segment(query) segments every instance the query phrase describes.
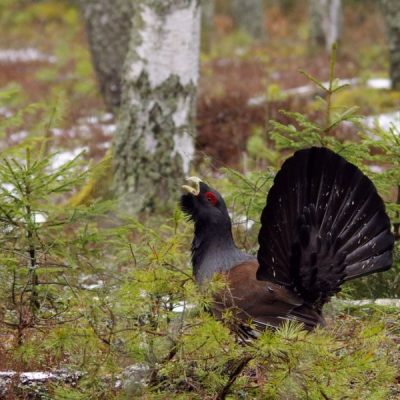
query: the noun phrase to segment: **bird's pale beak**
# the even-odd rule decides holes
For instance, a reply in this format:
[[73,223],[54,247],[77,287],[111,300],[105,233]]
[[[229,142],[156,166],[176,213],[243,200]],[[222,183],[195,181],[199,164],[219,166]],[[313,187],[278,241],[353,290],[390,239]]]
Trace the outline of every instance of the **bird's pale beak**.
[[198,196],[200,192],[200,182],[202,182],[203,181],[199,178],[194,176],[192,177],[187,177],[186,180],[188,183],[188,185],[184,185],[183,184],[182,189],[185,193],[189,193],[195,195],[193,196]]

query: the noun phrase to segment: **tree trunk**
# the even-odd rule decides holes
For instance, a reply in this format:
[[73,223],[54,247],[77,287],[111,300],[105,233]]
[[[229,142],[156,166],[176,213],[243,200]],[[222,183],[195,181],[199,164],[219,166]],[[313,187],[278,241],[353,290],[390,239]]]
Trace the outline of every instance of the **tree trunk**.
[[211,44],[213,36],[214,26],[214,22],[215,0],[203,0],[201,4],[202,13],[201,14],[201,50],[207,53],[211,50]]
[[342,25],[342,7],[341,0],[309,0],[309,16],[310,44],[312,49],[324,47],[326,51],[330,51],[334,43],[339,41],[341,35]]
[[232,0],[232,13],[234,20],[236,26],[241,30],[249,34],[254,38],[258,40],[264,40],[266,37],[266,33],[264,27],[264,9],[262,0]]
[[399,0],[381,0],[381,4],[382,10],[385,20],[386,29],[388,41],[390,69],[390,76],[392,84],[392,89],[396,90],[400,90],[400,4]]
[[114,138],[114,187],[124,211],[134,214],[142,210],[151,210],[160,205],[175,204],[182,179],[189,171],[190,162],[194,153],[194,138],[195,96],[198,77],[198,69],[200,37],[200,8],[198,0],[166,0],[162,2],[154,0],[132,1],[135,9],[131,32],[130,44],[123,71],[122,101],[119,115],[118,128]]
[[129,0],[78,0],[78,5],[81,11],[85,24],[93,61],[102,95],[108,110],[114,112],[119,108],[121,99],[121,78],[122,68],[128,50],[133,16],[133,3]]

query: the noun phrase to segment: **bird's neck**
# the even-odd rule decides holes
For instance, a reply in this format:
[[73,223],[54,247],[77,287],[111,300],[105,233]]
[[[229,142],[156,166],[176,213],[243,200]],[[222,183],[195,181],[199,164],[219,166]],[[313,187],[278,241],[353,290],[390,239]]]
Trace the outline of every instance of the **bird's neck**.
[[192,245],[192,262],[194,274],[197,281],[201,283],[210,279],[215,273],[227,271],[241,262],[249,258],[246,254],[242,252],[236,247],[232,234],[230,220],[229,223],[209,226],[205,230],[200,224],[195,224],[195,233]]

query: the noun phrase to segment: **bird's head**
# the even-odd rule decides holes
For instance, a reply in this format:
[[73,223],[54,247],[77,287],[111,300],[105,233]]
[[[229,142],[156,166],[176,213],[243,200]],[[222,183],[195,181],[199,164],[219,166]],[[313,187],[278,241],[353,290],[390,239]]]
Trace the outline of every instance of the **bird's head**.
[[230,218],[227,209],[226,205],[220,193],[203,182],[197,177],[190,177],[186,179],[188,184],[181,186],[184,193],[181,197],[180,203],[182,211],[190,217],[190,219],[194,221],[196,226],[217,226],[224,227],[231,226]]

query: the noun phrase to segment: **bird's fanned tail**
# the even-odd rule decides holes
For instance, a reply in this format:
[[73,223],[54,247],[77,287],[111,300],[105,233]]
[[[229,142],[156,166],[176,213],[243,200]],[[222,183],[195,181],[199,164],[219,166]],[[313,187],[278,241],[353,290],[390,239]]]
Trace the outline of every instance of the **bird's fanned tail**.
[[332,295],[340,290],[340,286],[344,281],[388,269],[392,263],[392,251],[394,239],[390,229],[390,222],[385,210],[384,205],[373,184],[358,168],[337,154],[325,148],[312,148],[298,151],[285,162],[276,176],[261,217],[262,226],[259,235],[260,248],[257,256],[260,266],[257,273],[257,279],[273,281],[291,288],[303,298],[307,303],[322,306]]

